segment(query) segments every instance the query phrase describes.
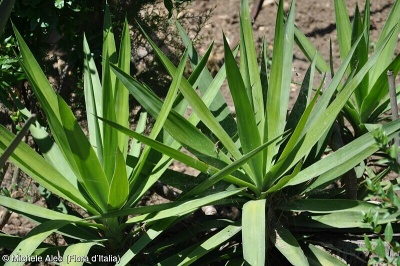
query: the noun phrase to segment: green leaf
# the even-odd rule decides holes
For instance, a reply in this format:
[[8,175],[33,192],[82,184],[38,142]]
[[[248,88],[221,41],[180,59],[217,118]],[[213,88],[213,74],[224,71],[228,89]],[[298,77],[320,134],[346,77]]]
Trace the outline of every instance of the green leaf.
[[31,124],[33,124],[36,120],[36,115],[32,115],[26,122],[22,128],[8,146],[0,157],[0,168],[1,170],[4,166],[6,162],[18,145],[20,143],[27,133]]
[[[266,113],[266,121],[264,131],[264,141],[274,138],[283,133],[285,124],[288,106],[291,78],[291,68],[293,56],[294,20],[295,1],[292,1],[291,7],[285,25],[284,22],[283,1],[279,0],[278,13],[276,19],[276,23],[274,43],[274,48],[271,68],[269,88],[267,92]],[[264,157],[266,164],[266,169],[268,172],[273,163],[278,158],[275,157],[279,147],[270,147]]]
[[147,214],[131,218],[126,222],[127,224],[132,223],[136,223],[144,221],[149,222],[164,219],[164,218],[177,217],[187,214],[203,206],[206,206],[218,201],[240,193],[244,189],[235,189],[232,190],[220,192],[207,196],[197,199],[186,201],[178,205],[178,206],[167,209],[162,210],[155,214]]
[[[51,131],[64,156],[79,179],[78,171],[74,165],[72,153],[69,151],[68,142],[62,127],[61,116],[58,104],[58,100],[57,96],[40,67],[38,63],[31,52],[16,28],[14,27],[14,31],[19,44],[20,51],[22,56],[22,60],[20,63],[29,80],[36,97],[37,97],[45,113],[50,125]],[[72,111],[70,110],[63,115],[73,116]]]
[[350,50],[351,44],[351,26],[348,11],[347,13],[347,8],[344,0],[336,0],[335,2],[334,0],[335,14],[335,19],[336,23],[339,47],[340,55],[340,56],[343,62],[344,61]]
[[104,212],[106,209],[108,199],[109,183],[104,173],[100,163],[93,149],[73,115],[65,115],[71,112],[68,105],[64,102],[60,96],[59,97],[58,105],[60,108],[60,113],[64,115],[62,122],[64,131],[76,166],[82,179],[82,181],[89,195],[97,206]]
[[[293,166],[296,163],[309,151],[320,138],[322,136],[330,129],[337,116],[344,106],[351,95],[363,78],[366,73],[368,73],[369,69],[375,64],[379,57],[380,53],[379,52],[370,58],[363,68],[355,75],[340,92],[332,103],[328,107],[325,111],[321,111],[320,107],[329,102],[321,103],[322,99],[325,95],[333,83],[333,81],[338,75],[338,73],[336,74],[328,88],[324,93],[320,101],[316,105],[314,109],[314,116],[311,121],[311,125],[307,127],[307,132],[304,137],[304,141],[302,141],[301,146],[295,157],[289,167]],[[322,114],[316,113],[318,110]],[[386,40],[391,36],[389,34]],[[345,67],[345,64],[340,67]],[[312,112],[310,116],[313,116]],[[383,46],[381,50],[385,47]],[[349,55],[352,53],[350,51]],[[354,49],[355,47],[351,48]]]
[[[164,124],[167,120],[168,116],[171,111],[178,91],[178,87],[182,78],[188,55],[186,50],[180,62],[176,76],[173,77],[173,81],[169,89],[164,103],[161,108],[156,121],[151,132],[149,137],[152,139],[156,139],[156,138],[163,128]],[[139,159],[138,165],[134,170],[134,176],[131,181],[131,185],[135,183],[148,156],[150,152],[151,146],[146,146],[143,151]],[[156,180],[153,181],[156,182]]]
[[[21,143],[14,152],[10,159],[27,174],[44,187],[64,198],[84,208],[92,213],[98,213],[85,198],[78,189],[74,186],[51,165],[47,162],[29,146],[25,143]],[[14,135],[2,126],[0,126],[0,153],[2,153],[11,142],[14,137]]]
[[[380,59],[371,71],[369,83],[373,85],[378,78],[385,70],[392,60],[393,55],[395,48],[398,43],[398,36],[400,29],[400,20],[398,15],[400,12],[400,1],[395,1],[393,6],[383,28],[381,32],[378,40],[376,44],[376,49],[375,54],[384,45],[384,51],[383,51]],[[387,40],[387,35],[391,35],[389,40]]]
[[83,48],[84,54],[84,92],[86,108],[88,126],[89,134],[89,139],[92,147],[95,147],[97,156],[102,163],[103,159],[103,126],[102,121],[100,121],[95,117],[98,116],[103,117],[103,90],[101,85],[100,80],[94,60],[89,48],[86,37],[84,34]]
[[380,258],[385,258],[386,256],[386,252],[384,244],[382,240],[380,239],[378,239],[377,242],[377,244],[374,250]]
[[[103,123],[103,158],[102,165],[107,179],[110,184],[114,172],[115,162],[115,152],[118,146],[118,131],[109,125]],[[110,68],[109,54],[107,53],[105,54],[106,58],[103,61],[103,102],[103,117],[108,120],[116,122],[115,104],[114,97],[114,92]]]
[[85,243],[79,243],[71,245],[68,246],[63,255],[63,263],[64,261],[66,265],[76,266],[80,266],[84,264],[86,261],[82,258],[88,259],[85,263],[92,261],[88,256],[88,254],[91,248],[95,245],[100,245],[99,243],[93,242],[87,242]]
[[291,224],[298,227],[319,228],[362,228],[370,230],[371,225],[365,221],[365,213],[371,212],[374,216],[376,220],[376,225],[380,225],[395,221],[400,212],[398,211],[388,215],[387,210],[373,204],[365,202],[352,200],[332,200],[320,199],[318,200],[309,199],[305,200],[301,200],[286,204],[280,204],[277,208],[292,212],[305,212],[294,217],[288,222]]
[[378,206],[371,203],[361,201],[342,199],[306,199],[302,200],[297,200],[290,203],[283,203],[276,206],[280,209],[285,210],[305,212],[306,211],[312,213],[331,213],[347,211],[352,211],[367,212],[371,209],[378,209]]
[[[319,184],[315,183],[307,188],[307,192],[321,185],[330,182],[358,164],[358,163],[378,150],[378,147],[373,133],[371,132],[360,137],[331,154],[308,167],[302,171],[295,177],[288,182],[285,186],[293,186],[307,181],[313,178],[323,174],[320,178]],[[400,121],[394,121],[383,126],[388,135],[391,135],[400,129]]]
[[[60,220],[51,220],[46,222],[39,225],[31,230],[13,251],[10,257],[14,257],[21,256],[19,257],[31,256],[32,254],[39,245],[51,234],[62,227],[70,223],[70,221]],[[23,259],[19,261],[12,261],[6,264],[9,265],[14,266],[20,265],[20,266],[24,265]]]
[[388,223],[385,228],[384,232],[385,240],[390,243],[393,239],[393,229],[391,223]]
[[[103,35],[102,58],[102,65],[105,71],[106,67],[106,59],[112,64],[117,64],[118,62],[116,50],[115,40],[113,31],[112,26],[111,16],[109,6],[110,5],[106,4],[105,9],[103,29]],[[113,96],[115,92],[115,87],[114,87],[116,79],[115,75],[112,73],[110,73],[110,83],[113,88],[105,88],[111,90]],[[102,83],[104,87],[105,81],[104,83],[105,76],[103,70]]]
[[180,263],[177,265],[190,265],[201,257],[208,253],[222,244],[234,236],[235,236],[239,231],[240,233],[241,227],[239,226],[230,225],[225,228],[205,241],[197,248],[192,252]]
[[270,237],[272,242],[275,246],[285,257],[292,265],[296,265],[301,266],[309,265],[308,261],[304,253],[299,244],[293,235],[285,227],[279,226],[275,228],[274,227],[274,231]]
[[116,156],[116,164],[114,168],[115,170],[111,181],[109,190],[108,195],[108,210],[119,209],[124,205],[127,200],[129,193],[129,187],[128,178],[126,170],[126,166],[125,161],[123,155],[117,147]]
[[[249,7],[248,0],[241,0],[240,25],[240,68],[241,66],[240,72],[245,82],[245,87],[254,115],[255,120],[258,127],[258,132],[263,132],[264,126],[264,117],[265,113],[264,108],[264,102],[258,65],[254,41],[252,24]],[[225,51],[229,50],[228,49],[225,44]],[[228,66],[226,70],[230,70]],[[225,54],[225,61],[227,58]]]
[[[254,113],[246,91],[245,85],[241,77],[241,73],[237,67],[235,60],[230,50],[229,45],[224,35],[225,62],[226,66],[227,78],[229,87],[234,103],[237,116],[237,121],[239,137],[240,139],[244,155],[245,154],[260,146],[261,142],[259,131],[258,132],[256,117],[253,117]],[[262,164],[263,157],[261,153],[249,161],[253,173],[252,177],[254,184],[261,189],[263,174]]]
[[363,101],[360,112],[360,116],[363,123],[372,122],[372,114],[373,112],[388,94],[388,82],[387,71],[391,69],[396,77],[400,69],[400,55],[397,55],[396,57],[390,64],[381,74],[374,84],[370,84],[372,87],[369,92]]
[[[161,143],[153,140],[135,132],[125,128],[121,126],[110,121],[102,120],[106,123],[109,123],[114,127],[128,135],[142,142],[147,145],[151,146],[153,149],[157,150],[162,153],[184,163],[188,166],[198,170],[201,172],[209,174],[212,173],[217,173],[218,169],[207,164],[172,148]],[[245,186],[253,190],[258,190],[252,184],[238,179],[232,176],[225,176],[224,179],[234,184],[241,186]]]
[[7,197],[0,195],[1,205],[5,207],[13,210],[19,213],[34,215],[38,217],[50,220],[64,220],[74,222],[81,221],[81,219],[75,216],[66,214],[59,212],[54,211],[49,209],[15,199]]
[[[124,86],[122,82],[118,78],[116,81],[114,99],[115,103],[116,122],[123,126],[128,127],[129,123],[129,92]],[[129,26],[127,20],[125,19],[124,27],[123,27],[118,59],[118,67],[126,73],[130,75],[131,42],[129,31]],[[125,159],[127,154],[128,146],[128,139],[126,135],[118,131],[118,146]]]
[[[164,128],[179,142],[186,148],[190,149],[192,151],[198,151],[210,156],[216,156],[214,152],[214,143],[211,142],[209,138],[205,137],[197,128],[188,122],[185,118],[181,116],[175,111],[171,110],[168,114],[168,118],[164,124]],[[115,72],[118,78],[123,82],[130,92],[146,110],[148,112],[157,120],[162,107],[162,102],[152,91],[129,76],[117,68],[112,66],[112,68]]]
[[[46,131],[44,127],[41,127],[37,121],[36,124],[30,127],[30,131],[43,156],[47,162],[51,164],[55,168],[56,168],[59,173],[62,173],[65,178],[73,185],[78,189],[78,180],[75,174],[70,166],[64,157],[59,147],[49,135]],[[27,111],[30,114],[26,109],[21,111],[24,115]]]
[[[227,149],[230,154],[236,159],[242,157],[240,152],[231,138],[215,118],[199,96],[197,94],[191,87],[189,82],[185,79],[182,79],[180,89],[185,98],[189,103],[193,109],[193,110],[204,124],[206,125]],[[174,75],[176,70],[172,63],[162,52],[149,37],[141,28],[142,31],[157,55],[160,59],[170,74]]]
[[364,239],[365,245],[368,250],[372,250],[373,248],[371,242],[366,234],[365,236],[364,234]]
[[125,265],[129,264],[134,257],[144,248],[152,241],[160,235],[160,234],[174,223],[176,219],[176,217],[172,217],[172,218],[165,219],[157,223],[148,229],[146,231],[143,235],[143,236],[138,239],[124,254],[121,258],[121,260],[115,265]]
[[[362,66],[364,66],[368,59],[368,48],[367,44],[368,42],[365,38],[365,33],[362,39],[358,45],[351,63],[351,68],[357,72]],[[354,92],[354,99],[359,110],[364,99],[367,95],[369,90],[369,86],[368,81],[369,73],[367,73],[361,82],[358,87]],[[361,15],[358,8],[358,5],[356,5],[356,9],[353,21],[352,36],[352,41],[356,41],[358,37],[365,32],[368,32],[368,30],[363,31],[363,25],[361,19]]]
[[[308,247],[311,252],[315,258],[318,265],[329,266],[346,266],[347,264],[343,262],[339,259],[335,257],[328,252],[323,250],[323,249],[316,247],[315,245],[309,244]],[[312,256],[308,256],[309,260],[311,260],[310,257]]]
[[243,252],[244,259],[251,265],[265,265],[266,243],[266,225],[266,199],[260,200],[255,200],[247,202],[243,205],[242,224],[242,230]]
[[[255,156],[260,152],[269,146],[277,141],[282,136],[279,136],[274,139],[262,145],[251,151],[238,160],[233,162],[221,170],[212,175],[212,176],[202,183],[198,185],[190,191],[185,195],[186,197],[190,196],[194,196],[205,191],[217,182],[219,181],[227,175],[231,173],[237,169],[248,161],[254,156]],[[209,167],[207,174],[211,174],[215,171]],[[248,187],[257,193],[260,192],[256,186],[255,189]]]
[[[225,64],[223,64],[214,79],[208,69],[204,68],[199,81],[199,89],[203,96],[202,98],[204,102],[209,108],[210,110],[220,123],[223,128],[232,136],[236,133],[237,129],[235,120],[231,113],[219,88],[220,88],[224,80],[226,75],[225,68]],[[189,57],[192,65],[195,69],[199,64],[199,60],[203,61],[196,51],[190,39],[181,25],[176,20],[176,25],[183,41],[185,45],[189,50]],[[198,116],[192,114],[189,119],[193,125],[197,124],[193,119]],[[234,51],[234,55],[236,55],[237,49]]]

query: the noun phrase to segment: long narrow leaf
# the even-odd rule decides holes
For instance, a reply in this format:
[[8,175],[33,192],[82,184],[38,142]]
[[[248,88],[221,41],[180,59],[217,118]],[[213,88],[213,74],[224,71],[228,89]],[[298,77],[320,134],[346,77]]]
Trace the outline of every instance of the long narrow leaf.
[[[178,91],[178,87],[182,78],[184,69],[187,59],[188,54],[186,50],[180,63],[177,72],[175,77],[174,75],[173,81],[170,87],[168,92],[164,103],[162,106],[156,121],[150,134],[149,138],[155,139],[161,131],[164,124],[167,119],[172,107]],[[143,151],[139,160],[138,166],[134,170],[134,176],[132,181],[131,179],[131,184],[134,184],[146,160],[151,148],[150,146],[146,146]]]
[[[85,243],[79,243],[71,245],[68,246],[63,255],[63,263],[60,265],[80,266],[87,262],[86,263],[93,260],[88,258],[88,254],[91,248],[96,245],[100,244],[96,242],[87,242]],[[86,261],[86,257],[88,260]]]
[[[381,59],[374,67],[371,71],[369,82],[370,84],[374,84],[383,71],[385,70],[392,60],[393,54],[397,44],[398,44],[398,36],[400,29],[400,19],[398,15],[400,12],[400,2],[396,0],[385,23],[384,27],[381,32],[378,40],[376,44],[376,49],[375,54],[381,46],[385,47],[382,53]],[[386,39],[389,34],[391,36],[389,40]]]
[[299,266],[305,266],[309,265],[308,261],[305,255],[298,242],[292,234],[285,228],[279,225],[274,229],[274,233],[270,236],[271,240],[275,246],[285,257],[292,265]]
[[103,161],[103,126],[102,122],[95,118],[99,116],[103,117],[103,92],[98,72],[94,61],[93,56],[90,51],[85,34],[84,36],[83,44],[84,58],[84,92],[86,108],[88,126],[89,134],[89,139],[92,146],[96,148],[96,152],[98,157],[101,162]]
[[71,111],[68,105],[64,102],[60,96],[58,105],[60,108],[60,114],[65,115],[62,121],[63,125],[63,129],[67,138],[68,144],[72,152],[75,164],[76,165],[85,187],[88,193],[98,207],[104,211],[106,210],[108,195],[108,191],[109,183],[104,173],[100,163],[93,149],[73,115],[66,115]]
[[[118,78],[116,81],[114,98],[115,104],[116,122],[124,126],[128,126],[129,118],[129,92],[124,86],[122,82]],[[126,19],[124,25],[122,32],[121,42],[119,51],[118,62],[118,66],[126,73],[130,74],[131,43],[129,31],[129,25]],[[127,136],[120,132],[118,132],[118,146],[125,158],[127,153],[128,145],[128,140]]]
[[124,205],[127,200],[129,193],[129,185],[128,178],[126,170],[125,161],[122,152],[117,148],[115,164],[114,170],[115,169],[112,180],[111,179],[108,195],[108,209],[118,209]]
[[337,30],[339,46],[341,60],[344,61],[344,60],[349,52],[351,47],[351,26],[348,12],[347,11],[346,5],[344,0],[336,0],[335,2],[334,0],[335,14],[335,18]]
[[[259,131],[258,132],[256,117],[253,117],[253,109],[247,93],[246,95],[245,85],[242,78],[239,69],[237,68],[235,60],[230,50],[230,48],[225,37],[224,38],[225,58],[228,84],[234,103],[237,116],[238,131],[242,149],[244,154],[260,146],[261,142]],[[262,169],[263,161],[262,163],[263,157],[261,153],[249,161],[253,174],[253,181],[258,187],[262,187],[262,177],[263,173]]]
[[[26,143],[21,143],[14,152],[10,159],[14,163],[41,185],[60,196],[70,201],[75,203],[93,213],[98,213],[94,207],[83,197],[79,190],[64,178],[53,166],[48,163],[30,147]],[[14,135],[2,126],[0,126],[0,152],[2,153],[11,142]]]
[[241,227],[239,226],[230,225],[225,228],[213,236],[209,238],[204,242],[197,248],[192,252],[180,263],[177,265],[189,265],[200,258],[219,246],[221,246],[223,243],[231,238],[241,231]]
[[[161,143],[146,137],[142,135],[130,130],[110,121],[102,120],[106,123],[108,123],[119,130],[140,141],[147,145],[151,146],[154,149],[164,154],[184,163],[188,166],[207,174],[212,174],[217,173],[218,169],[183,153]],[[245,186],[254,191],[257,190],[253,184],[247,182],[234,177],[227,174],[224,179],[234,184],[238,184],[240,186]]]
[[242,224],[243,254],[245,261],[251,265],[265,265],[266,243],[265,244],[266,236],[266,225],[267,227],[266,218],[267,218],[266,211],[266,199],[250,201],[243,205]]
[[[333,153],[300,172],[297,176],[287,183],[286,186],[296,185],[307,181],[322,174],[326,175],[322,178],[325,180],[321,184],[328,182],[344,173],[356,165],[365,158],[366,158],[378,150],[375,139],[372,132],[360,137]],[[394,121],[383,126],[383,128],[388,135],[392,135],[400,129],[400,121]],[[309,191],[315,187],[310,186]]]
[[[316,262],[314,262],[320,264],[318,265],[331,266],[346,266],[347,264],[343,262],[326,251],[311,244],[309,244],[308,247],[310,251],[313,255],[312,257],[315,257]],[[308,257],[310,261],[312,260],[311,256],[308,256]]]
[[[39,245],[51,234],[62,227],[70,223],[70,221],[60,220],[50,220],[34,228],[30,232],[19,245],[15,248],[10,256],[15,258],[18,257],[27,257],[32,255],[32,254]],[[12,260],[7,263],[7,265],[15,266],[19,265],[20,266],[24,265],[24,260]]]
[[[267,94],[266,116],[267,122],[265,123],[264,136],[264,141],[274,138],[283,132],[285,124],[290,90],[291,74],[291,69],[293,53],[294,23],[294,19],[295,1],[292,2],[289,14],[284,26],[283,1],[281,0],[278,7],[278,14],[276,20],[274,47],[271,70],[269,88]],[[279,147],[269,147],[265,160],[267,172],[273,163],[278,158],[274,158]]]
[[240,48],[241,62],[240,64],[242,76],[249,78],[244,78],[244,81],[249,81],[245,83],[247,92],[247,94],[253,109],[256,123],[259,129],[258,132],[263,132],[265,119],[264,105],[263,96],[260,78],[253,34],[252,24],[249,7],[248,0],[241,0],[240,25]]
[[206,206],[218,201],[240,193],[244,189],[235,189],[233,190],[223,191],[200,198],[184,202],[175,207],[159,211],[157,214],[147,214],[131,218],[125,223],[136,223],[144,221],[147,222],[155,221],[176,216],[176,217],[185,215],[203,206]]
[[[193,109],[194,112],[198,115],[201,120],[213,133],[236,159],[240,158],[241,154],[234,143],[231,138],[214,117],[210,111],[201,99],[191,87],[189,83],[186,79],[182,79],[180,89],[185,98],[189,103]],[[166,56],[162,52],[142,29],[143,34],[144,34],[152,47],[168,71],[171,75],[175,74],[176,69]]]

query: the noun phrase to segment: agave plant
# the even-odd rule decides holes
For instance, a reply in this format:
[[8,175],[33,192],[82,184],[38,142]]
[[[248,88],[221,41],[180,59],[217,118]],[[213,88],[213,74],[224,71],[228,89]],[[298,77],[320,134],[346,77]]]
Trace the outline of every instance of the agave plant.
[[[398,41],[398,35],[400,30],[399,21],[397,14],[400,10],[400,5],[399,1],[395,1],[390,13],[381,31],[375,46],[375,51],[371,51],[372,43],[370,39],[370,0],[365,1],[363,16],[356,5],[352,23],[350,23],[350,18],[343,0],[334,2],[337,30],[337,36],[341,61],[345,60],[346,56],[349,54],[350,48],[356,41],[359,36],[363,35],[351,59],[350,64],[346,71],[348,76],[355,76],[367,62],[369,57],[374,55],[380,48],[384,47],[379,61],[371,67],[370,71],[365,75],[362,81],[347,102],[338,121],[340,125],[340,130],[336,130],[334,134],[336,141],[335,149],[339,148],[353,139],[359,137],[365,133],[376,129],[376,124],[389,120],[387,113],[391,109],[390,96],[388,82],[388,73],[391,72],[395,77],[398,73],[400,68],[400,56],[394,56],[395,49]],[[295,30],[295,39],[297,43],[306,56],[311,59],[315,54],[317,58],[316,67],[320,73],[326,73],[331,77],[335,75],[333,67],[332,51],[330,58],[330,63],[326,62],[309,40],[304,35],[297,27]],[[347,174],[347,179],[343,181],[354,190],[350,193],[355,199],[357,196],[357,174],[353,171]],[[398,101],[394,96],[392,105],[395,111]],[[385,40],[387,36],[392,30],[393,32],[389,40]],[[362,197],[366,193],[359,193],[358,198]],[[360,163],[360,167],[365,168],[364,163]],[[393,94],[396,95],[396,89],[393,87]],[[380,156],[386,156],[381,153]]]
[[[84,39],[84,89],[88,124],[89,138],[84,133],[66,102],[55,93],[34,57],[16,28],[14,28],[22,58],[20,63],[42,107],[48,121],[49,132],[37,122],[29,128],[40,150],[40,155],[25,143],[16,144],[19,140],[13,141],[15,136],[4,127],[0,126],[0,145],[1,161],[8,158],[55,197],[58,197],[71,204],[65,204],[65,210],[53,210],[0,195],[1,205],[29,218],[38,224],[24,239],[0,232],[0,246],[12,251],[10,258],[26,257],[36,255],[49,262],[62,261],[66,263],[72,262],[81,265],[86,262],[96,262],[97,256],[108,256],[108,262],[118,262],[125,254],[130,260],[154,238],[145,240],[151,230],[144,230],[143,223],[149,219],[153,221],[158,219],[148,216],[137,223],[127,220],[128,215],[159,213],[163,214],[165,230],[177,218],[190,214],[200,207],[239,193],[241,189],[236,189],[178,202],[140,208],[136,206],[148,189],[168,170],[163,164],[159,169],[148,172],[144,171],[160,157],[158,153],[151,153],[148,147],[141,151],[141,143],[132,143],[128,150],[128,137],[102,121],[97,117],[101,117],[127,128],[129,119],[128,91],[110,70],[110,64],[116,64],[123,73],[129,73],[130,57],[130,42],[128,25],[125,21],[118,57],[109,13],[106,8],[102,57],[102,75],[100,79],[86,39]],[[158,136],[174,102],[187,59],[187,51],[182,58],[156,122],[148,139],[154,139]],[[41,243],[53,232],[61,233],[67,245],[60,247]],[[25,118],[31,117],[30,112],[15,98],[16,104]],[[23,265],[24,260],[11,260],[7,265]],[[32,119],[28,119],[26,128],[32,123]],[[142,115],[141,124],[147,119]],[[135,247],[130,249],[132,243],[136,243]]]
[[[383,224],[397,219],[398,212],[389,215],[377,205],[365,202],[340,198],[342,191],[324,188],[363,160],[378,150],[373,133],[366,133],[338,150],[323,158],[334,122],[350,98],[378,62],[385,57],[386,46],[396,34],[396,28],[389,30],[372,56],[343,82],[356,52],[365,35],[365,31],[355,38],[342,63],[325,90],[321,93],[322,84],[313,94],[313,81],[316,65],[320,60],[315,54],[303,81],[298,99],[291,112],[287,115],[291,78],[291,69],[295,31],[294,20],[295,4],[293,0],[286,19],[283,10],[283,1],[279,1],[271,70],[267,71],[265,43],[259,68],[254,43],[248,4],[247,0],[242,0],[240,16],[240,58],[238,67],[234,56],[224,36],[225,63],[214,79],[205,68],[197,80],[181,78],[175,107],[167,115],[164,126],[167,136],[172,138],[169,145],[153,140],[106,119],[102,121],[162,153],[200,171],[199,178],[181,181],[173,176],[166,176],[161,180],[184,189],[178,201],[229,190],[233,187],[245,189],[244,193],[239,194],[231,199],[242,212],[241,219],[229,223],[225,220],[215,219],[204,225],[197,224],[172,239],[167,246],[163,242],[150,249],[155,263],[162,265],[188,265],[196,261],[200,263],[244,261],[251,265],[263,265],[271,263],[271,252],[278,249],[289,262],[295,265],[323,264],[323,260],[339,266],[344,263],[317,247],[316,243],[308,239],[306,233],[333,229],[347,233],[350,229],[369,230],[364,214],[370,212]],[[148,87],[128,75],[117,66],[112,66],[115,75],[147,111],[155,118],[165,114],[161,111],[162,102]],[[218,93],[225,75],[233,100],[237,119],[233,121],[227,107]],[[203,59],[197,54],[186,35],[181,31],[184,41],[188,47],[190,60],[195,69],[192,75],[197,75],[197,71],[209,54],[210,48]],[[150,43],[171,76],[175,76],[178,70],[153,42],[147,37]],[[395,121],[381,127],[391,139],[400,130],[400,121]],[[193,232],[207,231],[211,223],[215,231],[200,240],[192,241]],[[155,221],[150,228],[155,228],[149,238],[159,234],[161,226]],[[193,111],[189,118],[184,117],[184,108],[187,104]],[[147,216],[139,216],[127,221],[136,222],[143,220]],[[178,150],[182,147],[189,151],[192,157]],[[164,217],[160,212],[153,219]],[[196,93],[197,85],[201,93]],[[127,262],[130,256],[125,256]]]
[[[356,41],[359,36],[363,35],[354,53],[347,71],[348,76],[357,74],[368,61],[369,57],[374,55],[383,47],[382,55],[379,61],[371,67],[371,70],[365,75],[352,96],[346,104],[343,110],[345,118],[349,121],[354,131],[354,136],[357,137],[368,132],[368,124],[374,124],[384,119],[384,113],[390,110],[390,103],[389,99],[387,71],[391,69],[396,77],[400,67],[400,60],[398,55],[394,56],[395,49],[398,41],[398,34],[400,30],[398,12],[400,12],[400,5],[399,0],[395,2],[387,19],[374,46],[375,50],[371,52],[370,27],[370,0],[365,1],[364,13],[362,16],[357,5],[354,14],[352,23],[350,23],[350,17],[346,8],[344,0],[335,1],[335,10],[340,58],[343,61],[350,52],[350,48]],[[300,30],[296,29],[296,40],[299,45],[307,57],[312,58],[317,51],[309,41],[305,37]],[[329,73],[334,76],[333,70],[327,62],[319,55],[316,65],[317,71]],[[389,40],[385,39],[392,30],[393,32]]]

